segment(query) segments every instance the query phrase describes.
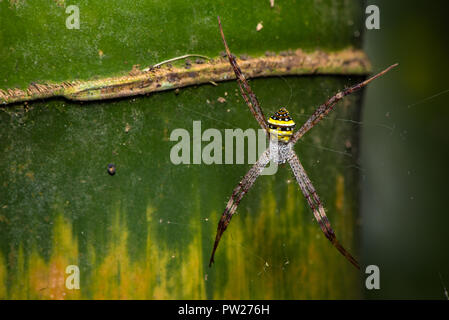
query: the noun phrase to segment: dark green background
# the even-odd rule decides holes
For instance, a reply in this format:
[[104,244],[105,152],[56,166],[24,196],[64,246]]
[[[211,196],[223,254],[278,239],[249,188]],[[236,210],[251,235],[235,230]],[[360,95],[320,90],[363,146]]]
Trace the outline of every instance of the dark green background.
[[366,1],[379,6],[381,17],[381,30],[365,31],[364,47],[372,61],[375,70],[394,62],[399,62],[400,67],[387,77],[370,85],[366,90],[362,132],[362,164],[361,169],[363,193],[362,209],[363,227],[363,252],[366,263],[378,264],[381,270],[381,290],[366,293],[369,298],[405,299],[428,298],[445,299],[444,290],[438,274],[440,271],[445,287],[449,287],[449,213],[447,208],[448,190],[449,137],[448,130],[449,117],[448,92],[432,97],[449,89],[447,77],[449,73],[449,37],[447,19],[448,6],[446,1]]

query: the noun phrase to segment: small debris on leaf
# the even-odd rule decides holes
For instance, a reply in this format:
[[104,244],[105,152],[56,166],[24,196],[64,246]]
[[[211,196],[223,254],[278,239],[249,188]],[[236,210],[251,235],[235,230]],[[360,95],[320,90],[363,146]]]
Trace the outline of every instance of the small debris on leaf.
[[115,175],[116,171],[116,169],[115,164],[111,164],[113,163],[109,164],[108,165],[108,170],[107,168],[108,173],[112,176]]
[[256,27],[256,31],[260,31],[263,27],[263,23],[262,25],[263,22],[262,21],[258,23]]

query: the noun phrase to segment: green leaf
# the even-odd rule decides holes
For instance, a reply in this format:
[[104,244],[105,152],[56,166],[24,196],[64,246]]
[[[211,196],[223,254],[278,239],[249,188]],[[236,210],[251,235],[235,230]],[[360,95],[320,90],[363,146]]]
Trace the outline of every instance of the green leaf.
[[[261,176],[245,197],[222,239],[212,269],[207,266],[219,218],[233,189],[251,165],[245,164],[172,164],[169,153],[176,143],[169,138],[175,129],[185,129],[193,136],[193,121],[201,121],[202,131],[212,127],[219,130],[259,128],[239,93],[236,81],[187,87],[148,95],[89,102],[75,102],[60,98],[4,106],[0,115],[0,298],[71,299],[83,298],[192,299],[215,298],[259,299],[358,298],[360,293],[358,272],[335,249],[323,235],[287,167],[281,167],[275,176]],[[142,68],[183,54],[194,53],[217,58],[224,49],[219,34],[216,16],[220,15],[231,50],[238,56],[264,57],[265,53],[301,49],[311,54],[321,51],[329,53],[360,47],[361,16],[360,4],[353,2],[337,4],[332,1],[276,1],[273,9],[268,1],[194,1],[91,1],[80,4],[80,29],[67,29],[65,8],[72,3],[61,1],[1,1],[0,6],[0,85],[2,89],[25,88],[32,82],[54,82],[101,79],[123,75],[138,63]],[[345,99],[328,118],[317,126],[297,144],[296,150],[326,207],[330,221],[343,245],[357,256],[358,160],[358,121],[360,113],[360,94]],[[345,75],[276,76],[251,80],[251,85],[267,117],[284,105],[300,126],[322,102],[339,90],[361,80],[364,69]],[[66,289],[67,265],[79,265],[81,277],[80,290]],[[116,165],[116,174],[112,176],[106,171],[109,163]],[[264,27],[256,32],[259,21]]]

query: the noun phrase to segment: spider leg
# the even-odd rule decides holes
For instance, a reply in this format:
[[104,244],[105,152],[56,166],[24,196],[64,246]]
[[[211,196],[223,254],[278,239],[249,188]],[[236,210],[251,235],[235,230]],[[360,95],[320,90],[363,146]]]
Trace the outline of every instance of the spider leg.
[[357,91],[365,86],[375,79],[381,76],[390,70],[398,65],[397,63],[392,65],[370,78],[362,82],[344,90],[339,92],[328,100],[323,104],[317,108],[315,112],[312,115],[303,125],[292,137],[290,141],[294,144],[308,131],[312,128],[321,120],[331,111],[332,111],[336,103],[345,97],[345,96]]
[[361,269],[355,258],[339,243],[327,217],[322,203],[315,190],[311,182],[298,158],[294,152],[292,152],[288,160],[293,173],[307,201],[313,212],[315,218],[319,224],[321,229],[327,238],[348,261],[358,269]]
[[227,56],[236,76],[237,81],[242,95],[245,101],[253,115],[263,129],[268,133],[267,122],[259,103],[257,98],[252,91],[235,58],[231,53],[227,44],[221,24],[220,18],[218,16],[218,21],[221,35],[225,48]]
[[215,240],[213,249],[210,260],[209,266],[211,266],[214,261],[214,257],[217,247],[222,235],[226,229],[240,202],[244,195],[247,193],[270,160],[270,152],[268,148],[260,157],[258,160],[248,172],[234,190],[228,202],[220,220],[217,229],[216,239]]

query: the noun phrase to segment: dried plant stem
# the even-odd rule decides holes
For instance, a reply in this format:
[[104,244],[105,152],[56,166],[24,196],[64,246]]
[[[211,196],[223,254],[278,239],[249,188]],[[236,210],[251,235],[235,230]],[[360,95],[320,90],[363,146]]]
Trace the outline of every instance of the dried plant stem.
[[[5,104],[28,101],[53,97],[64,97],[70,100],[81,101],[101,100],[139,95],[194,85],[217,82],[235,79],[234,73],[226,59],[222,57],[213,59],[199,55],[187,55],[163,61],[149,70],[142,70],[134,69],[127,75],[96,80],[80,81],[70,81],[59,83],[31,83],[27,89],[12,89],[0,90],[0,104]],[[247,78],[252,78],[285,75],[307,75],[311,74],[342,75],[364,75],[370,72],[370,63],[362,50],[349,49],[333,52],[326,52],[320,51],[306,52],[298,49],[295,51],[291,51],[277,55],[269,55],[260,57],[239,59],[237,60]],[[186,58],[190,56],[200,56],[208,60],[203,63],[193,63],[187,67],[161,66],[170,62]]]

